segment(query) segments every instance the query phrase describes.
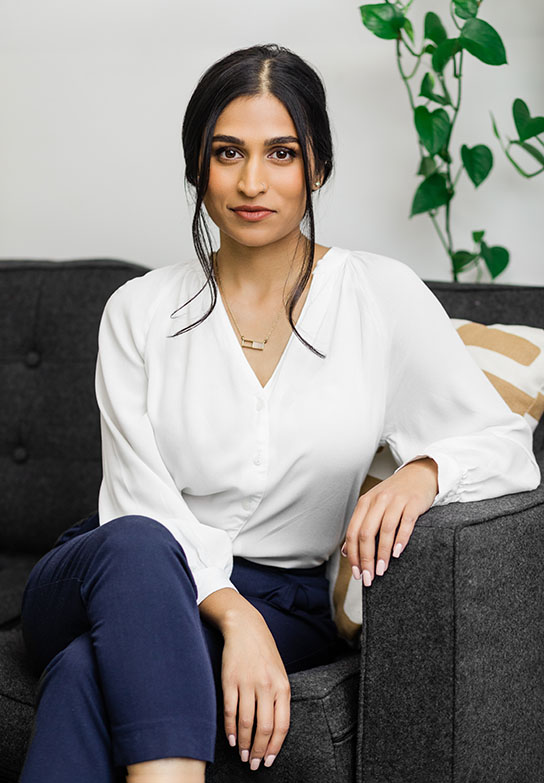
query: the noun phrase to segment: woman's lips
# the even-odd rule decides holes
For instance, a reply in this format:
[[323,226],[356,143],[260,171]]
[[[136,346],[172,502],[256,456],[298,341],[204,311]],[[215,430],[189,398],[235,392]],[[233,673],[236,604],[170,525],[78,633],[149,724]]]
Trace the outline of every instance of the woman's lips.
[[247,211],[236,209],[233,212],[245,220],[252,222],[256,222],[261,220],[274,213],[270,210],[254,211]]

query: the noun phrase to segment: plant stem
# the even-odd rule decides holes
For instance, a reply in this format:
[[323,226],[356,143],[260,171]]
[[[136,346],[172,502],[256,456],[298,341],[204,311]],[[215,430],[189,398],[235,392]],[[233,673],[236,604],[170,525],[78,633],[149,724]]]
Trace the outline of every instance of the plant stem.
[[[456,70],[456,63],[455,54],[453,57],[453,64],[454,74],[457,72],[458,86],[458,91],[457,102],[454,107],[454,111],[446,144],[446,149],[450,148],[449,147],[453,130],[460,107],[462,91],[462,78],[463,50],[461,50],[459,58],[459,65],[458,72]],[[453,253],[453,242],[451,234],[451,199],[449,199],[445,206],[445,228],[448,240],[448,254],[451,260]],[[446,169],[447,183],[452,192],[452,198],[456,184],[452,181],[451,172],[451,161],[446,161]],[[455,266],[452,260],[452,269],[454,280],[457,280]]]
[[453,185],[454,189],[460,176],[464,168],[464,166],[465,165],[461,164],[453,182]]
[[450,9],[450,15],[455,26],[459,31],[462,29],[457,20],[454,13],[454,5],[453,0],[450,1],[450,6],[449,11]]
[[[415,106],[412,93],[409,85],[408,80],[403,70],[401,62],[401,56],[400,47],[401,39],[396,39],[396,57],[398,69],[403,82],[406,88],[412,112],[415,112]],[[420,154],[421,159],[425,153],[424,149],[418,134],[417,136]]]
[[440,239],[446,251],[449,256],[449,249],[446,240],[443,235],[435,216],[432,212],[428,212],[429,215],[434,224]]

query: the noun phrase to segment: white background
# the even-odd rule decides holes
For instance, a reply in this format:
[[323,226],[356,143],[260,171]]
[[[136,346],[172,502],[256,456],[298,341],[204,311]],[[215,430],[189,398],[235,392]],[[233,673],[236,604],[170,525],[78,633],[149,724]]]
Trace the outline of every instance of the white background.
[[[418,149],[407,95],[397,70],[393,42],[376,38],[362,25],[358,3],[345,0],[204,0],[200,3],[159,0],[0,0],[0,96],[2,117],[0,131],[0,258],[121,258],[155,268],[194,256],[190,230],[192,207],[184,189],[180,131],[185,107],[199,77],[211,64],[233,50],[259,43],[278,43],[294,50],[316,68],[326,86],[336,157],[336,172],[316,201],[317,241],[326,245],[382,253],[406,261],[424,280],[451,280],[450,264],[428,215],[408,217],[417,179]],[[544,3],[540,0],[484,0],[479,16],[497,28],[507,50],[508,66],[488,66],[465,53],[463,99],[452,141],[456,172],[460,144],[486,143],[494,153],[495,169],[477,191],[463,174],[453,204],[452,228],[456,249],[470,249],[472,229],[485,229],[488,245],[502,244],[511,251],[511,264],[496,281],[544,285],[544,174],[526,181],[504,157],[491,129],[490,110],[496,117],[503,135],[516,135],[510,109],[516,96],[525,99],[533,115],[544,115]],[[420,46],[423,16],[429,9],[439,13],[451,37],[455,34],[447,0],[415,0],[409,14],[414,25],[416,49]],[[422,66],[413,82],[416,95],[424,70]],[[518,154],[530,171],[537,165]]]

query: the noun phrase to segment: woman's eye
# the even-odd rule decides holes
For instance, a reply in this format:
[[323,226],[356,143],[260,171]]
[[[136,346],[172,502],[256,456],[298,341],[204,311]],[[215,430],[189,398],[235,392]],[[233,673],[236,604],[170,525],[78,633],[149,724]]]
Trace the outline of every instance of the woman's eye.
[[[216,150],[215,154],[217,158],[221,158],[221,154],[224,153],[235,153],[238,151],[233,148],[228,148],[224,147]],[[235,159],[231,155],[227,155],[224,159],[230,160]]]
[[296,152],[289,148],[281,148],[273,151],[274,153],[278,153],[282,156],[277,159],[279,160],[287,160],[291,158],[296,158]]

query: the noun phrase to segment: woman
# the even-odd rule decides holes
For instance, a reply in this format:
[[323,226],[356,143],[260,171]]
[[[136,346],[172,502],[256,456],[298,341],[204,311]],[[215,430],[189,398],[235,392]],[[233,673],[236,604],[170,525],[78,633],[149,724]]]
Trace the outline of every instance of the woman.
[[[42,674],[35,728],[20,781],[131,781],[204,781],[206,761],[213,762],[217,723],[251,768],[274,763],[290,726],[290,672],[329,662],[345,648],[332,620],[324,564],[342,541],[357,578],[362,568],[366,587],[406,547],[417,518],[434,504],[481,499],[534,488],[541,482],[527,422],[513,414],[470,357],[439,302],[406,264],[386,256],[315,244],[312,198],[332,175],[333,153],[323,85],[314,70],[291,51],[270,44],[236,51],[215,64],[203,75],[188,105],[182,128],[187,180],[197,193],[192,235],[199,260],[156,269],[121,286],[108,301],[101,321],[96,386],[102,429],[103,476],[97,513],[69,529],[34,567],[25,590],[22,621],[26,646]],[[379,443],[388,442],[400,465],[394,474],[358,499],[359,489]],[[214,253],[201,205],[220,231],[219,249]],[[308,219],[309,237],[300,227]]]

